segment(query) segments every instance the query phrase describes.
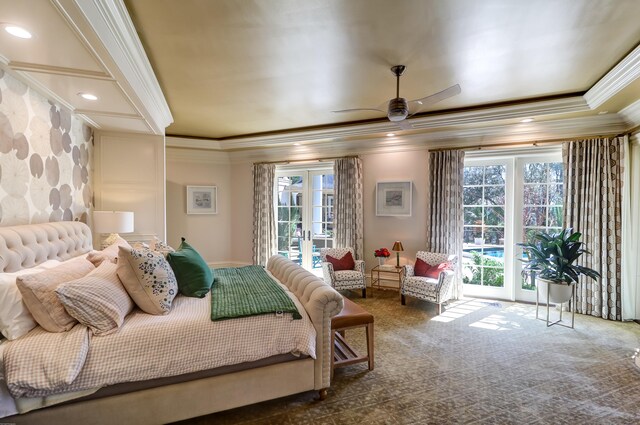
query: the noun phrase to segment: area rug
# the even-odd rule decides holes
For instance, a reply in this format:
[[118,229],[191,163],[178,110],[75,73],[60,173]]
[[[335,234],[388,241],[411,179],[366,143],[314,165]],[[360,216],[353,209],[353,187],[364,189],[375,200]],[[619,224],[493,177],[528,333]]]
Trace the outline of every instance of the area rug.
[[[354,293],[344,293],[375,316],[375,370],[368,371],[365,363],[337,369],[327,400],[318,402],[316,392],[309,392],[180,422],[184,424],[512,424],[627,424],[640,423],[640,370],[635,367],[635,358],[640,350],[640,325],[632,322],[622,323],[576,314],[575,329],[554,326],[547,328],[545,322],[535,319],[535,305],[468,299],[454,302],[438,317],[436,305],[409,298],[405,307],[401,305],[396,291],[372,290],[368,299],[361,299]],[[347,339],[360,349],[365,348],[364,333],[359,330],[347,331]]]

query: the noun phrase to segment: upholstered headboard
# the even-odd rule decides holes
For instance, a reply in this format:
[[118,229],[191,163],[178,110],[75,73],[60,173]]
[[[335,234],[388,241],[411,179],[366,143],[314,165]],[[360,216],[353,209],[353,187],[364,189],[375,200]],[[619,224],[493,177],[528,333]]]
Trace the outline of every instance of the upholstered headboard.
[[68,221],[5,227],[0,227],[0,272],[13,272],[23,269],[33,267],[45,261],[53,259],[63,261],[89,252],[92,248],[92,236],[90,228],[82,222]]

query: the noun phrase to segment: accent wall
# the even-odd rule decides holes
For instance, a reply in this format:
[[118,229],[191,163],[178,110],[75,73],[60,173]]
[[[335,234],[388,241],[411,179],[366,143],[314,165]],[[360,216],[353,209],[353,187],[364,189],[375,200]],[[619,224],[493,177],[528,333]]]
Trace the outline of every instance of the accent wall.
[[51,102],[34,90],[0,69],[0,226],[35,223],[78,220],[86,223],[93,204],[92,172],[93,130],[67,109]]

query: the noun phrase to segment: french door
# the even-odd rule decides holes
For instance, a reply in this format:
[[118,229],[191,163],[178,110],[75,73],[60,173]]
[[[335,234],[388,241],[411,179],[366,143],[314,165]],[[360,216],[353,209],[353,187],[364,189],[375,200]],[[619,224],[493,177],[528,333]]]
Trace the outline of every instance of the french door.
[[333,247],[333,221],[334,213],[333,204],[334,198],[333,169],[283,169],[276,170],[276,186],[277,198],[275,204],[277,223],[277,252],[311,271],[320,272],[321,266],[319,250],[325,247]]
[[535,288],[521,278],[521,262],[516,260],[522,256],[522,251],[516,244],[525,241],[529,242],[534,231],[556,231],[562,228],[564,186],[563,181],[563,168],[559,150],[544,155],[521,154],[498,158],[471,158],[465,160],[463,191],[464,226],[463,241],[463,279],[464,295],[535,302]]

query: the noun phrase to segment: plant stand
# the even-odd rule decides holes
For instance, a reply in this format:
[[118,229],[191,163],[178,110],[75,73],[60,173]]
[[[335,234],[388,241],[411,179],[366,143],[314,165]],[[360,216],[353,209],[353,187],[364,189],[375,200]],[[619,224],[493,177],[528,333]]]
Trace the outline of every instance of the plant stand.
[[575,315],[575,298],[576,284],[574,283],[571,284],[571,290],[572,292],[570,300],[571,320],[571,326],[562,323],[563,303],[560,303],[560,307],[559,320],[550,323],[550,293],[551,283],[547,284],[546,305],[546,319],[539,318],[538,308],[539,306],[539,288],[536,284],[536,319],[541,320],[546,322],[547,327],[554,325],[558,325],[569,328],[574,329]]

